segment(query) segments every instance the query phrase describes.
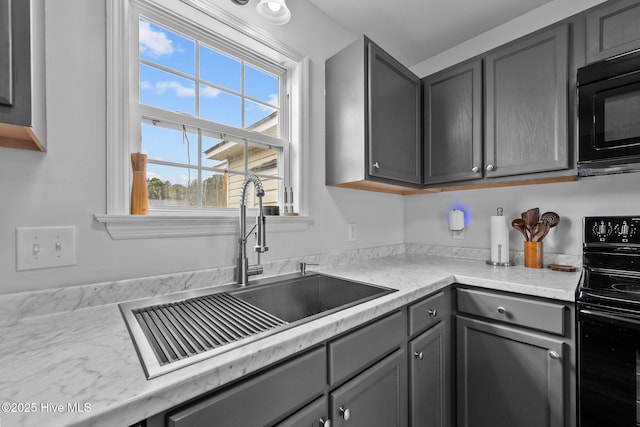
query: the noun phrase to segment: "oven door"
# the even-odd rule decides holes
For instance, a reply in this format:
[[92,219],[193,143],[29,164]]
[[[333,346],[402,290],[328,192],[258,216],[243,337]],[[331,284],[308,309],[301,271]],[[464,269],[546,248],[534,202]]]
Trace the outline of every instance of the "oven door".
[[620,159],[623,163],[640,162],[640,70],[620,77],[608,79],[584,85],[578,88],[579,140],[579,161],[584,162],[613,159]]
[[638,393],[640,333],[640,314],[578,303],[578,418],[580,427],[619,427],[640,426],[638,407]]

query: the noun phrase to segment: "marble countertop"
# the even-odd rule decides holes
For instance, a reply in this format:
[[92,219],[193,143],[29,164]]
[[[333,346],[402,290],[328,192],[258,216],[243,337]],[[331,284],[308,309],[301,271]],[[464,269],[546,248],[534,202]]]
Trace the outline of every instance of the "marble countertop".
[[0,348],[0,399],[2,406],[0,421],[1,427],[45,425],[49,426],[86,425],[107,426],[132,424],[312,346],[454,283],[573,302],[580,273],[555,272],[548,269],[528,269],[521,266],[502,268],[488,266],[482,261],[413,254],[402,254],[348,264],[317,268],[313,271],[392,288],[399,291],[253,342],[247,345],[150,380],[146,378],[117,304],[111,303],[74,310],[25,318],[0,327],[3,344]]

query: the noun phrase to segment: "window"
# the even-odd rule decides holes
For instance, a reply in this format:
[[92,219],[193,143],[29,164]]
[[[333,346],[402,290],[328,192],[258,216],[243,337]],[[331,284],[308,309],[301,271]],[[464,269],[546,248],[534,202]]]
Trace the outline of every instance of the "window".
[[[105,223],[113,239],[234,233],[240,196],[240,188],[246,174],[252,173],[260,176],[266,191],[264,204],[281,205],[280,195],[285,187],[293,187],[298,210],[306,214],[304,165],[307,125],[308,59],[259,28],[248,25],[219,7],[207,2],[192,0],[169,2],[157,0],[127,0],[107,3],[107,213],[94,215],[97,221]],[[140,151],[148,155],[147,175],[151,214],[145,217],[129,215],[131,176],[130,153]],[[293,230],[305,229],[313,220],[279,218],[274,224],[289,224]],[[253,199],[250,193],[249,208]]]
[[[171,23],[158,23],[143,14],[138,15],[138,45],[137,114],[134,120],[140,124],[141,151],[148,155],[147,182],[150,210],[239,207],[242,185],[246,173],[254,173],[262,179],[265,190],[264,205],[278,205],[283,188],[288,185],[284,153],[288,149],[287,130],[281,125],[288,122],[280,119],[287,114],[286,104],[281,101],[286,93],[287,69],[277,64],[261,59],[241,48],[230,49],[222,45],[217,37],[192,30],[185,35],[170,27]],[[247,197],[249,208],[255,203],[255,197]]]

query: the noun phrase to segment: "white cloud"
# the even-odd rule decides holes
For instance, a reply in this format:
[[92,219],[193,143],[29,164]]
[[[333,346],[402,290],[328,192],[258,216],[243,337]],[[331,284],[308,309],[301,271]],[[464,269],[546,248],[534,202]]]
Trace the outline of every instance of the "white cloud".
[[160,31],[154,31],[151,27],[150,23],[141,19],[139,22],[139,47],[141,54],[156,58],[165,55],[171,55],[174,51],[172,41],[167,38],[165,33]]
[[267,102],[272,105],[277,107],[279,103],[279,99],[278,94],[271,94],[269,95],[269,99]]
[[207,98],[215,98],[219,93],[220,95],[220,90],[217,89],[209,86],[206,86],[200,90],[201,95]]
[[195,88],[191,87],[187,87],[176,81],[167,81],[165,82],[161,81],[154,84],[146,81],[140,81],[140,88],[143,90],[148,90],[152,92],[157,95],[161,95],[165,94],[169,90],[173,90],[178,97],[191,97],[195,95]]

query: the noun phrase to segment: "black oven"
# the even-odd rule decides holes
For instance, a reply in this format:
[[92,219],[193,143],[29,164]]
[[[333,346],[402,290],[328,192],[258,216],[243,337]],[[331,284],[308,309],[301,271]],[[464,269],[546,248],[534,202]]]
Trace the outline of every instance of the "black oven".
[[588,217],[584,219],[583,274],[577,297],[578,375],[578,419],[580,427],[619,427],[640,426],[640,224],[640,216],[634,217]]
[[615,173],[640,170],[640,51],[635,51],[630,53],[591,64],[579,69],[577,76],[578,104],[578,169],[581,176]]

